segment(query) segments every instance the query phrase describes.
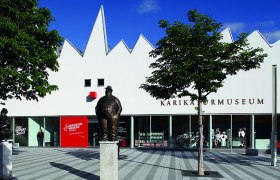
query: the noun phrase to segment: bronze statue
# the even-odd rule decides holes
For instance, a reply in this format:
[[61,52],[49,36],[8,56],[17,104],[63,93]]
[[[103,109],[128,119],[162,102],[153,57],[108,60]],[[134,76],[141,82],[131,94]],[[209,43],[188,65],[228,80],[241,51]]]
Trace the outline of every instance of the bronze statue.
[[8,110],[5,108],[4,107],[1,111],[0,122],[0,141],[7,141],[7,139],[12,139],[12,133],[10,127],[10,121],[8,117],[7,116]]
[[106,89],[105,94],[97,103],[97,105],[95,109],[99,125],[100,137],[100,141],[116,141],[118,127],[118,123],[121,111],[122,111],[122,107],[120,102],[118,98],[112,95],[113,90],[111,86],[107,86]]

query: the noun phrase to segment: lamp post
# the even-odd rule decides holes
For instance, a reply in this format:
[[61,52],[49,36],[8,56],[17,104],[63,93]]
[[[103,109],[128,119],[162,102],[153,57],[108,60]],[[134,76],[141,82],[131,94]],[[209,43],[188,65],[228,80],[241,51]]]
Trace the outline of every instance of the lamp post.
[[276,166],[277,160],[277,65],[273,65],[272,68],[272,104],[272,124],[271,141],[271,166]]

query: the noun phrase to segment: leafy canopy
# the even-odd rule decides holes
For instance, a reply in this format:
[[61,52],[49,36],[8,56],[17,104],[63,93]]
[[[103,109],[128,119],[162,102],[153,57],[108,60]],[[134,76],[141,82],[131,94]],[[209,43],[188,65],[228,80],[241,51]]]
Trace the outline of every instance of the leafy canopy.
[[183,96],[190,96],[192,100],[206,100],[207,95],[218,90],[222,86],[224,81],[228,75],[234,75],[240,70],[249,70],[253,68],[259,68],[261,63],[266,56],[261,48],[250,48],[246,38],[248,34],[242,33],[236,42],[230,43],[222,42],[222,35],[219,30],[223,24],[216,22],[207,15],[201,14],[195,10],[188,11],[188,19],[190,23],[185,25],[177,20],[172,26],[168,21],[162,20],[159,23],[160,27],[164,29],[167,35],[157,42],[157,48],[150,52],[150,57],[159,58],[149,66],[154,69],[151,76],[146,78],[146,83],[139,86],[148,92],[154,97],[162,99],[168,99],[174,96],[182,97]]
[[28,100],[34,99],[38,101],[38,97],[43,97],[48,93],[57,89],[57,86],[48,84],[48,71],[58,71],[59,66],[57,60],[58,57],[56,51],[58,47],[62,44],[62,39],[56,30],[49,31],[48,28],[50,22],[54,20],[49,9],[45,8],[38,8],[38,0],[1,0],[0,3],[0,70],[0,100],[4,101],[11,98],[22,99],[22,96]]

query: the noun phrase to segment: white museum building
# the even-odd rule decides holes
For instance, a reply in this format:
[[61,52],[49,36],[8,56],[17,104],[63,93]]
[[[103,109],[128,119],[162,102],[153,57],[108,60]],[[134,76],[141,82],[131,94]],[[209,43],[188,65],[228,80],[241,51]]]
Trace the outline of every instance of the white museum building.
[[[20,143],[21,146],[37,146],[36,135],[41,127],[45,133],[44,146],[61,146],[63,139],[61,138],[64,127],[61,121],[61,117],[73,117],[77,119],[86,117],[87,122],[86,139],[88,146],[98,146],[98,124],[95,114],[95,106],[100,97],[105,96],[105,86],[112,86],[114,95],[120,99],[123,108],[119,126],[119,134],[121,141],[121,146],[133,147],[167,147],[171,148],[182,147],[195,148],[197,139],[198,123],[195,109],[196,105],[188,97],[166,100],[157,100],[144,90],[139,88],[141,84],[145,82],[145,78],[151,75],[152,70],[148,66],[156,60],[148,55],[155,47],[141,34],[132,50],[128,47],[122,39],[115,47],[110,48],[107,41],[104,11],[102,6],[99,11],[87,44],[85,51],[81,52],[68,40],[64,41],[58,60],[60,68],[58,72],[50,72],[49,79],[50,83],[58,86],[59,90],[55,91],[38,101],[17,100],[13,99],[6,101],[4,107],[8,109],[9,115],[13,121],[14,131],[13,135],[14,141]],[[267,56],[259,69],[254,69],[246,72],[241,71],[236,75],[228,77],[224,82],[224,86],[215,93],[208,95],[208,103],[203,105],[204,117],[204,125],[205,147],[212,148],[244,148],[248,147],[260,149],[269,149],[272,126],[272,65],[279,65],[280,49],[280,41],[270,45],[260,32],[256,30],[247,36],[251,47],[259,47],[263,49]],[[226,28],[222,32],[224,42],[234,42],[230,29]],[[278,105],[277,112],[280,110]]]

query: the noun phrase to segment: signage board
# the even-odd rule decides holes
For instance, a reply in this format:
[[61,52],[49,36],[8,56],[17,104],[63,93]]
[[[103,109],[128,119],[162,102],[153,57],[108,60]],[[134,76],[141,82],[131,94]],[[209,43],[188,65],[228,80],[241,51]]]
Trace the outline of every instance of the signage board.
[[88,147],[88,118],[85,116],[64,116],[66,117],[61,117],[61,124],[60,128],[61,136],[61,147]]

